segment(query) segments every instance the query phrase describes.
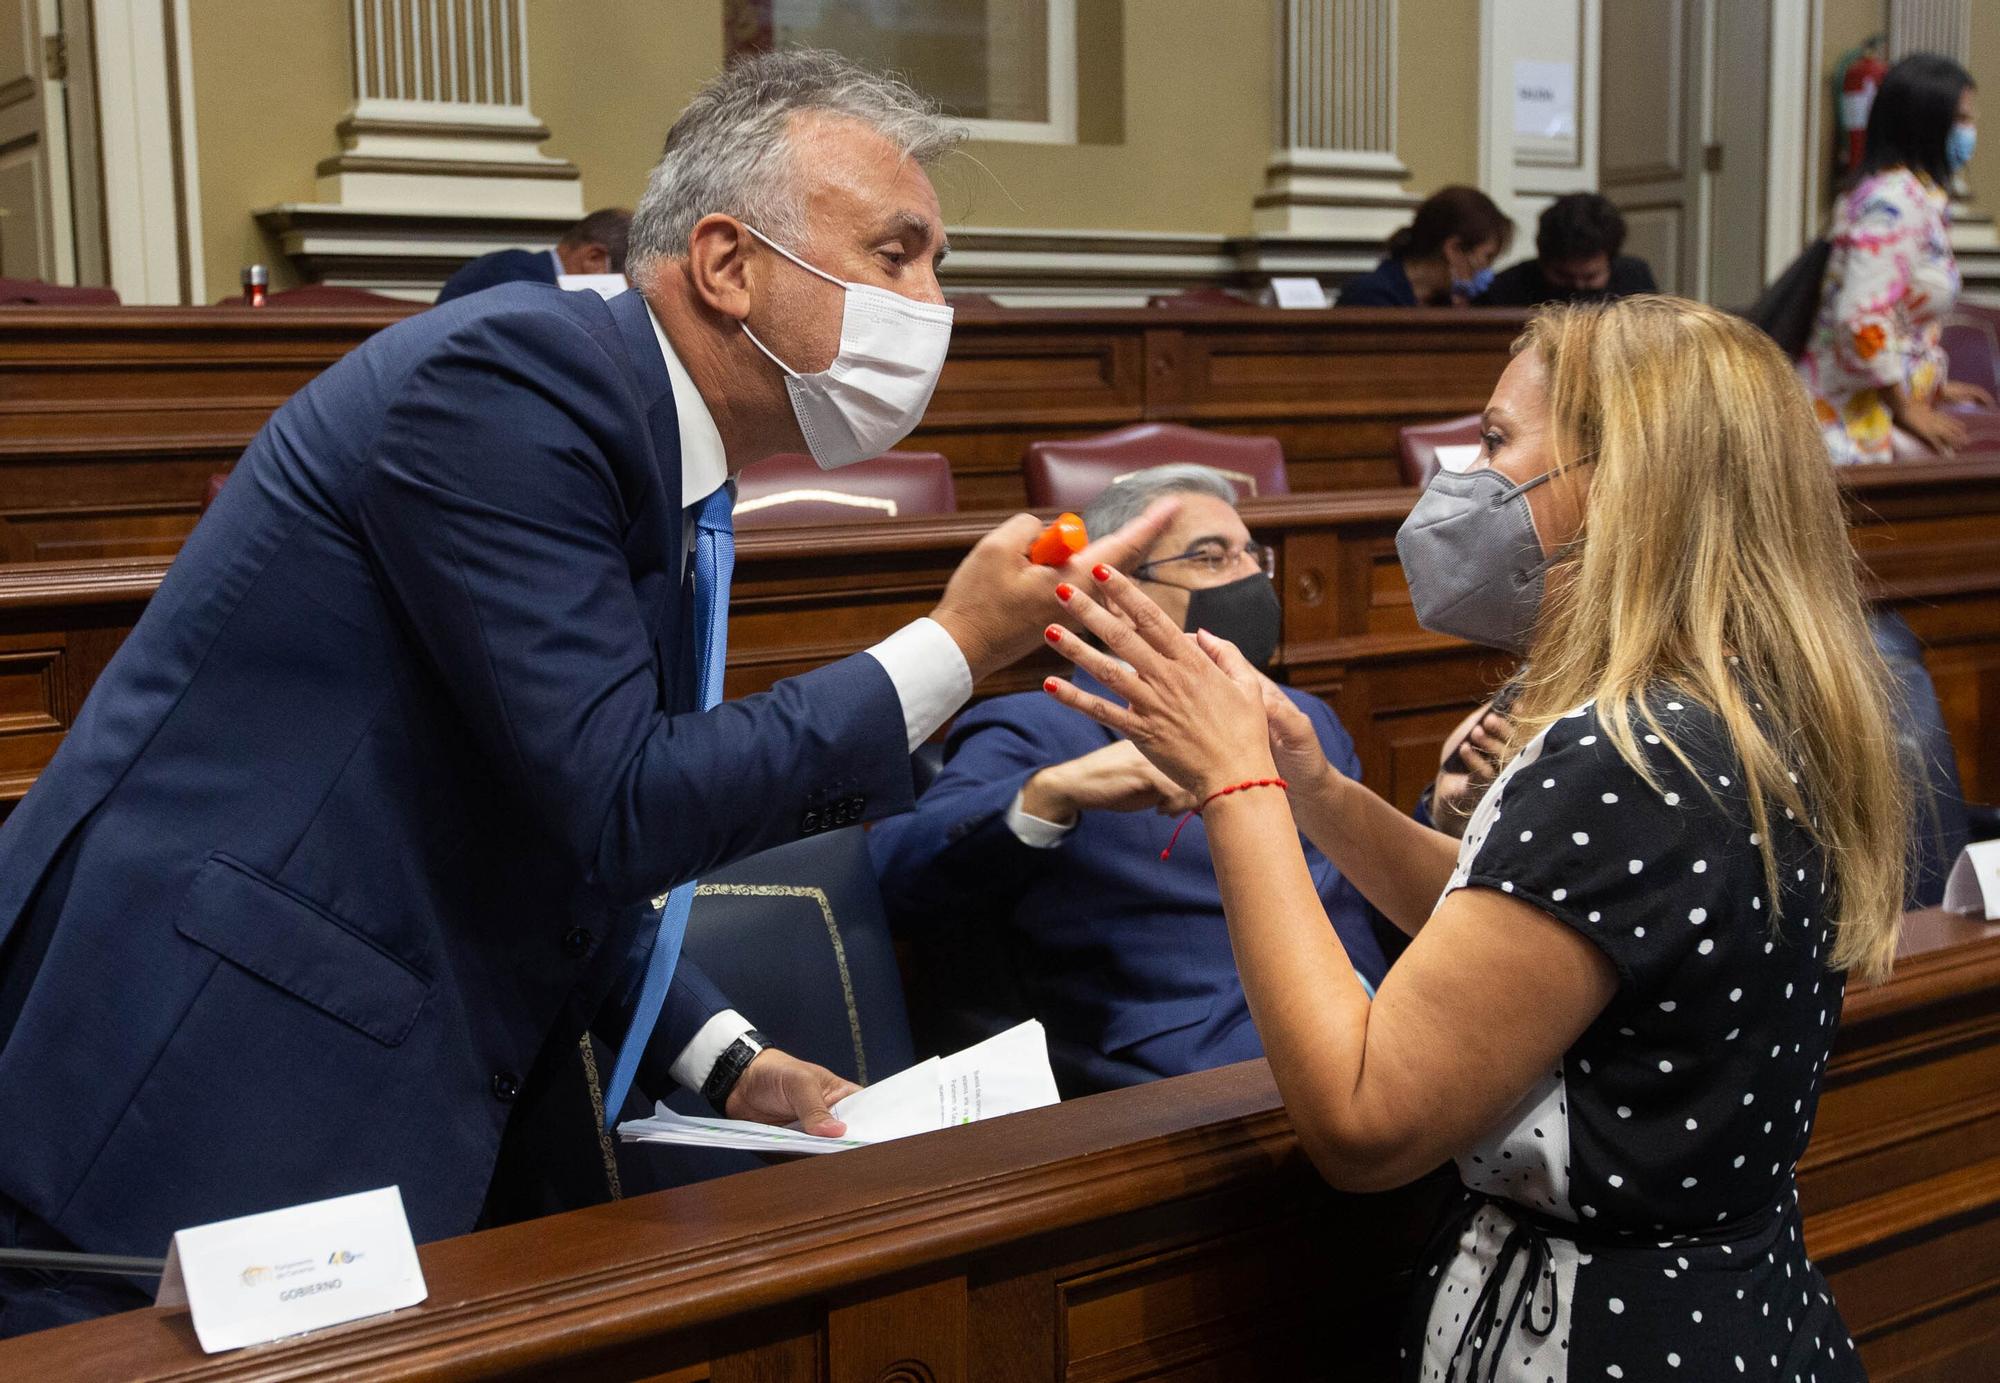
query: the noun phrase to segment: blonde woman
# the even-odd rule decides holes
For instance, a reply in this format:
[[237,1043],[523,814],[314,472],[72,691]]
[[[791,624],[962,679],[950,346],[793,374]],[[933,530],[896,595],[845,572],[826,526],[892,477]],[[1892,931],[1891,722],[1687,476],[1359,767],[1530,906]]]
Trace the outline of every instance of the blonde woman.
[[[1467,1193],[1422,1268],[1406,1367],[1409,1379],[1860,1379],[1864,1372],[1821,1278],[1804,1256],[1795,1186],[1848,973],[1879,978],[1896,949],[1907,819],[1879,661],[1866,634],[1841,508],[1808,400],[1779,350],[1748,324],[1688,301],[1643,297],[1548,312],[1531,323],[1485,412],[1485,462],[1464,477],[1441,476],[1414,509],[1398,543],[1421,619],[1528,655],[1506,766],[1458,843],[1419,825],[1325,763],[1308,728],[1224,641],[1181,633],[1121,574],[1098,567],[1096,589],[1057,592],[1110,656],[1057,626],[1050,641],[1118,699],[1051,679],[1049,694],[1123,734],[1199,800],[1248,1002],[1303,1147],[1337,1187],[1394,1187],[1454,1158]],[[1414,941],[1370,1002],[1325,924],[1294,825]]]

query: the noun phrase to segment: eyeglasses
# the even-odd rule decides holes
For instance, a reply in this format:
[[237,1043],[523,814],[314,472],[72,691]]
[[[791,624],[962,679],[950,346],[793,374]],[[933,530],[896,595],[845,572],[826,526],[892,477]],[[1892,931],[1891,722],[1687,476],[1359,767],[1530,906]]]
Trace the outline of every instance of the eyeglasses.
[[1159,581],[1155,574],[1159,569],[1181,564],[1211,576],[1220,575],[1239,566],[1248,558],[1267,578],[1276,578],[1276,555],[1273,548],[1253,540],[1236,549],[1218,541],[1211,540],[1198,543],[1183,553],[1146,562],[1134,568],[1131,574],[1134,579]]

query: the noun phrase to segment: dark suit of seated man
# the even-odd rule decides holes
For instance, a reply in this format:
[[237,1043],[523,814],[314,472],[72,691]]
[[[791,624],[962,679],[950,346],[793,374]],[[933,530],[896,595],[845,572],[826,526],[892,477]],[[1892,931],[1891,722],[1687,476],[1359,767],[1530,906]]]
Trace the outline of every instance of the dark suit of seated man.
[[[1038,692],[991,699],[962,715],[950,735],[945,766],[911,814],[880,823],[870,833],[871,848],[894,924],[907,932],[949,917],[955,926],[999,929],[1028,1003],[1052,1035],[1161,1076],[1180,1074],[1262,1055],[1240,983],[1200,819],[1187,822],[1167,861],[1160,858],[1180,816],[1194,805],[1130,744]],[[1181,513],[1132,573],[1176,621],[1230,638],[1261,666],[1276,650],[1280,609],[1259,548],[1236,513],[1229,481],[1203,466],[1158,467],[1112,485],[1084,514],[1093,534],[1164,494],[1179,494]],[[1306,854],[1342,944],[1371,988],[1387,967],[1361,896],[1318,851]],[[1312,695],[1285,689],[1314,722],[1330,762],[1353,778],[1361,773],[1351,740],[1328,705]]]
[[554,248],[546,250],[502,249],[477,257],[454,272],[441,288],[434,302],[442,304],[471,293],[510,282],[535,282],[555,286],[563,274],[624,274],[632,213],[622,208],[608,208],[592,212],[570,228]]
[[1486,291],[1474,301],[1477,306],[1527,308],[1554,302],[1596,301],[1659,291],[1649,266],[1644,259],[1620,254],[1627,234],[1624,220],[1610,200],[1596,193],[1574,193],[1557,198],[1538,219],[1536,258],[1513,265],[1496,275]]
[[[622,1090],[696,1086],[733,1116],[839,1133],[828,1109],[851,1085],[766,1045],[678,955],[676,907],[704,871],[788,840],[909,808],[911,751],[962,705],[975,681],[1040,645],[1060,578],[1083,581],[1092,561],[1127,565],[1170,514],[1099,539],[1064,573],[1028,561],[1040,523],[1018,514],[974,546],[933,611],[875,646],[741,700],[722,701],[731,474],[774,452],[807,450],[828,467],[874,457],[917,424],[943,363],[951,319],[934,271],[945,250],[941,212],[926,170],[958,137],[924,97],[827,54],[793,50],[741,62],[713,79],[675,123],[634,222],[633,291],[613,299],[509,285],[405,319],[369,339],[298,392],[260,431],[92,691],[50,764],[0,831],[0,1246],[160,1256],[178,1228],[394,1184],[419,1242],[472,1230],[520,1097],[593,1030],[618,1054],[603,1101],[615,1115]],[[62,1283],[0,1267],[0,1333],[19,1333],[150,1299],[118,1278]]]

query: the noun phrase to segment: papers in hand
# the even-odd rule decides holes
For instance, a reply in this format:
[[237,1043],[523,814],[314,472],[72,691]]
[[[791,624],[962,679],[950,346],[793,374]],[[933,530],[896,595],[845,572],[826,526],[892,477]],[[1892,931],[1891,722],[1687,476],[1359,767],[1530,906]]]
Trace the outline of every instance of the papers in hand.
[[1040,1023],[1032,1020],[951,1056],[931,1058],[861,1090],[835,1105],[832,1113],[848,1125],[846,1136],[826,1139],[795,1130],[730,1119],[683,1116],[657,1104],[653,1117],[620,1123],[617,1130],[623,1140],[784,1154],[825,1154],[1057,1103],[1059,1099],[1047,1054],[1045,1034]]

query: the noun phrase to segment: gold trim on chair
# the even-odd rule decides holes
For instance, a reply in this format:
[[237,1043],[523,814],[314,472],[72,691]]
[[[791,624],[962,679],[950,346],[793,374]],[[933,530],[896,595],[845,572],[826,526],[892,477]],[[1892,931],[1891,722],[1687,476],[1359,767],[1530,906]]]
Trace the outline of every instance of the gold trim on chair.
[[594,1116],[594,1127],[604,1164],[611,1200],[622,1200],[622,1185],[617,1166],[613,1141],[606,1127],[607,1120],[601,1082],[590,1035],[587,1031],[578,1039],[585,1077]]
[[[1258,481],[1251,475],[1203,462],[1196,462],[1205,469],[1213,471],[1227,479],[1241,484],[1248,492],[1249,497],[1257,497],[1259,493]],[[1136,470],[1114,476],[1111,483],[1117,484],[1143,474],[1145,470]]]
[[715,895],[746,897],[776,897],[809,898],[817,902],[826,927],[843,993],[855,1058],[858,1083],[867,1084],[868,1076],[858,1009],[842,938],[827,894],[821,889],[809,886],[741,884],[698,884],[695,897]]
[[854,494],[833,490],[808,488],[778,492],[738,502],[734,507],[734,514],[740,516],[784,504],[804,502],[817,502],[841,506],[876,510],[889,517],[897,517],[899,510],[897,501],[887,498]]

